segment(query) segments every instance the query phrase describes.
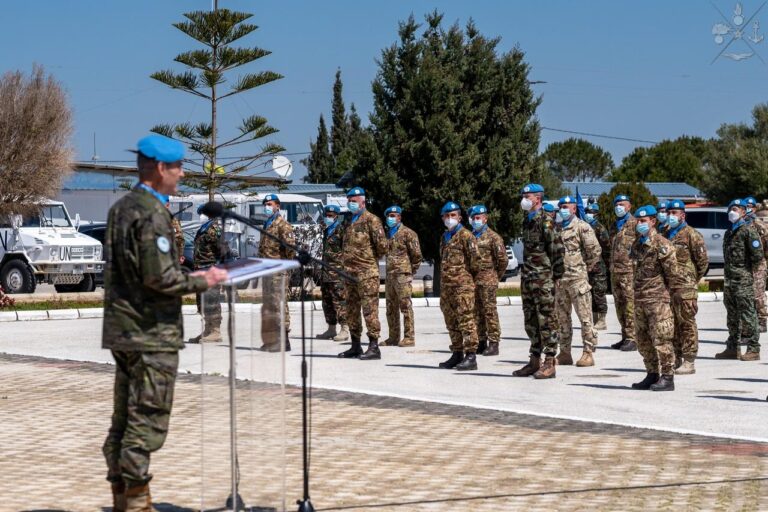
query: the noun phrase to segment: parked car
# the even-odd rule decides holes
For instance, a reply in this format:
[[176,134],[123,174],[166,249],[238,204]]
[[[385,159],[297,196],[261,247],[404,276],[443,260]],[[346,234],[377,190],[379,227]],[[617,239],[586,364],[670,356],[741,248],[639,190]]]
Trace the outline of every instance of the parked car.
[[723,250],[722,246],[724,233],[730,228],[731,224],[728,220],[726,207],[686,207],[686,222],[701,233],[704,238],[711,268],[721,268],[724,266]]
[[[93,222],[79,225],[78,232],[89,236],[99,241],[104,247],[106,230],[106,222]],[[103,271],[94,274],[94,287],[104,285],[104,278]]]
[[502,282],[507,280],[509,277],[513,277],[518,275],[520,270],[519,266],[519,262],[515,255],[513,248],[513,245],[509,244],[511,245],[506,245],[506,252],[508,260],[507,268],[501,280]]

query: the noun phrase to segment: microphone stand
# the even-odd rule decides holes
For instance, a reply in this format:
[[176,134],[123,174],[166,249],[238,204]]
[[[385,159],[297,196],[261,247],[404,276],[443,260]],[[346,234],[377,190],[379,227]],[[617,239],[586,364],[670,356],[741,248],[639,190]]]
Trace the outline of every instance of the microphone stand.
[[302,341],[301,364],[302,394],[302,425],[303,459],[303,499],[297,500],[298,512],[314,512],[315,509],[310,499],[309,492],[310,473],[309,468],[309,436],[308,413],[308,388],[307,381],[308,377],[306,353],[305,310],[305,297],[304,282],[305,266],[314,263],[325,269],[336,273],[345,280],[354,283],[359,282],[356,278],[335,267],[324,262],[314,257],[306,250],[289,243],[270,233],[250,219],[225,209],[221,214],[222,218],[232,218],[256,230],[262,235],[275,241],[284,247],[295,252],[296,258],[300,265],[302,284],[300,301],[301,305],[301,335]]

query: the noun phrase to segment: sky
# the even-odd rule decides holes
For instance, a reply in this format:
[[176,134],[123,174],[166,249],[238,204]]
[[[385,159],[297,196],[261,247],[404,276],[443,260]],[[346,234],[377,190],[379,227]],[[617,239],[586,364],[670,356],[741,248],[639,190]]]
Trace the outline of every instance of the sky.
[[[329,119],[334,73],[341,68],[346,103],[354,103],[365,122],[372,105],[371,85],[382,49],[396,43],[398,22],[413,14],[418,21],[434,9],[444,13],[446,24],[465,24],[471,17],[484,35],[500,37],[499,52],[519,46],[531,67],[530,80],[546,82],[532,86],[543,99],[537,115],[542,126],[541,148],[574,135],[553,130],[564,130],[653,142],[686,134],[711,138],[722,123],[750,122],[753,105],[767,100],[768,42],[752,43],[757,55],[740,61],[716,57],[733,36],[726,34],[721,45],[716,44],[712,26],[727,19],[732,25],[737,2],[689,0],[600,1],[544,0],[411,0],[364,1],[358,0],[220,0],[220,7],[250,12],[259,29],[242,40],[243,44],[267,49],[273,54],[241,69],[251,72],[272,70],[285,76],[280,80],[232,98],[221,106],[222,136],[233,132],[239,119],[254,114],[264,115],[279,132],[271,140],[285,147],[289,158],[295,162],[294,182],[306,173],[299,162],[317,132],[319,114]],[[187,11],[211,9],[211,0],[6,0],[3,4],[3,29],[0,33],[0,71],[30,71],[34,62],[41,65],[65,86],[74,114],[76,159],[89,162],[95,151],[103,163],[131,163],[130,149],[154,124],[206,120],[207,104],[148,78],[151,73],[164,69],[183,70],[172,58],[199,45],[172,26]],[[762,1],[743,0],[744,37],[754,37],[753,21],[759,21],[758,37],[768,30],[768,7]],[[581,135],[609,151],[617,164],[641,142]],[[736,55],[750,52],[743,41],[734,41],[725,52]]]

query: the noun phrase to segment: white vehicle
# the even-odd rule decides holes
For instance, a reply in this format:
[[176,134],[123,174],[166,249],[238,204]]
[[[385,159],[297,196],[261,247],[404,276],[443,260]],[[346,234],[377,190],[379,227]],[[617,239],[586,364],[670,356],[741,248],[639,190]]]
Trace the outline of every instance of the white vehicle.
[[58,292],[92,291],[95,287],[95,275],[103,271],[104,265],[102,244],[93,238],[77,232],[79,216],[72,222],[62,201],[41,201],[39,213],[28,217],[12,215],[0,219],[0,284],[7,293],[33,293],[38,283],[53,284]]

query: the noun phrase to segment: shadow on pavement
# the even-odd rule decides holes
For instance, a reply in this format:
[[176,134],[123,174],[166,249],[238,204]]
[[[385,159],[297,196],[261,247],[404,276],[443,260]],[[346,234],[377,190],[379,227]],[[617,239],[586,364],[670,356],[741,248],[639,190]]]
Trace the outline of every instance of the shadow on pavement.
[[729,330],[726,328],[698,328],[699,331],[713,331],[726,332]]
[[634,391],[631,387],[627,386],[610,385],[604,384],[583,384],[578,383],[574,384],[568,384],[571,386],[577,386],[597,388],[603,389],[622,390],[627,390]]
[[725,341],[705,340],[698,340],[700,341],[697,343],[703,344],[701,343],[708,344],[725,345]]
[[768,383],[768,379],[750,378],[745,377],[741,378],[728,377],[724,377],[722,378],[718,378],[718,380],[735,381],[749,382],[756,383]]
[[[338,358],[338,356],[333,354],[307,354],[308,359],[309,358]],[[301,357],[301,353],[300,352],[298,353],[293,353],[292,352],[291,357]]]
[[454,374],[461,375],[486,376],[487,377],[512,377],[512,374],[506,374],[488,373],[473,371],[454,372],[456,373]]
[[446,371],[447,369],[440,368],[436,365],[432,366],[427,365],[409,364],[387,364],[384,366],[393,367],[411,368],[418,369],[432,369]]
[[640,373],[646,373],[646,370],[642,369],[632,368],[605,368],[602,370],[607,371],[627,372]]
[[752,398],[736,396],[714,395],[698,395],[698,397],[703,398],[711,398],[725,400],[733,401],[754,402],[765,402],[765,399],[756,398]]
[[498,360],[497,362],[501,363],[518,364],[526,364],[529,362],[528,361],[508,360]]

